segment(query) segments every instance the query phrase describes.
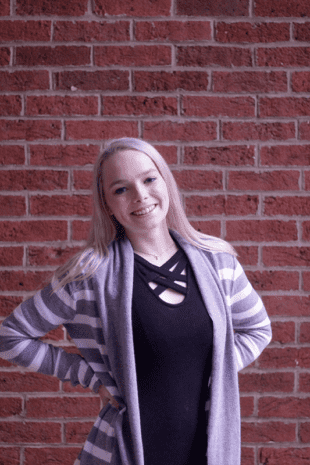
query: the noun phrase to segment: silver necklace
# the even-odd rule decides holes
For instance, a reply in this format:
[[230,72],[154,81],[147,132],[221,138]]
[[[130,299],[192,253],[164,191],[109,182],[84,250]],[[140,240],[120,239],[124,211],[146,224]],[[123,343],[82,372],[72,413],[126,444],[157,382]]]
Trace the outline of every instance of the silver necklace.
[[164,252],[160,255],[157,255],[144,252],[140,251],[136,251],[138,250],[134,249],[135,253],[136,252],[152,256],[156,258],[157,261],[161,255],[162,256],[165,253],[172,249],[173,246],[174,248],[175,244],[175,243]]

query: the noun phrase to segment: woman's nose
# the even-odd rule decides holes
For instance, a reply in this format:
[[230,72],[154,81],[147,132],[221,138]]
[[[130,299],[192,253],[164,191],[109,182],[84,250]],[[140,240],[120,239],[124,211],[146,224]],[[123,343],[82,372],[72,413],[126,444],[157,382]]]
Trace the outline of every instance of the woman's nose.
[[143,185],[136,185],[134,189],[134,200],[142,200],[146,198],[147,198],[147,190],[145,186]]

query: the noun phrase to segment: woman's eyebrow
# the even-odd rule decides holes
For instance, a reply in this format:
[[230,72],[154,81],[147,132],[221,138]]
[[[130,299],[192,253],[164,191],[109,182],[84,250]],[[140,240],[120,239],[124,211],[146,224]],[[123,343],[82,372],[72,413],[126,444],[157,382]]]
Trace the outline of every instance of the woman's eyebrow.
[[[115,185],[119,183],[123,183],[127,182],[127,180],[121,179],[114,181],[110,184],[109,189],[110,189]],[[155,168],[153,168],[145,172],[141,173],[142,174],[138,177],[142,177],[150,173],[151,172],[156,171]]]

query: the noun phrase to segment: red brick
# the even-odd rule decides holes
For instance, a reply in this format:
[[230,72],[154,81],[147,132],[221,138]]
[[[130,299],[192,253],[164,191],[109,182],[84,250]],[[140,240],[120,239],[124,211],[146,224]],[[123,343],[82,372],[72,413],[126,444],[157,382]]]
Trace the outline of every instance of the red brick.
[[274,0],[272,3],[268,0],[256,0],[255,5],[254,11],[256,16],[271,17],[301,17],[310,16],[310,6],[308,0],[300,0],[297,2],[292,2],[289,0]]
[[198,16],[249,16],[249,7],[248,0],[231,0],[228,2],[224,0],[210,0],[207,2],[183,0],[177,0],[176,7],[177,14],[191,16],[191,15]]
[[49,332],[44,336],[40,338],[43,341],[49,340],[54,341],[63,341],[65,337],[64,336],[64,330],[62,326],[61,326],[53,330],[52,330]]
[[0,0],[0,16],[6,16],[10,15],[10,0]]
[[200,116],[204,117],[213,116],[217,117],[220,116],[230,116],[235,118],[240,117],[249,117],[255,115],[255,101],[250,97],[212,97],[184,96],[182,103],[182,114],[189,116]]
[[122,66],[132,66],[171,65],[171,48],[168,46],[158,45],[145,46],[147,45],[138,45],[136,46],[98,46],[94,48],[94,63],[98,66],[103,66],[118,65],[122,62]]
[[47,272],[39,271],[41,272],[23,271],[0,271],[0,290],[5,291],[36,291],[40,288],[47,284],[51,277],[51,273]]
[[290,321],[289,322],[273,321],[272,324],[272,341],[280,343],[280,344],[293,343],[295,342],[295,323]]
[[97,417],[100,410],[100,400],[99,396],[93,397],[88,397],[84,396],[81,403],[81,397],[59,397],[55,398],[51,397],[29,398],[26,402],[26,410],[28,418],[52,418],[85,417]]
[[74,171],[73,174],[73,186],[75,190],[88,190],[92,188],[93,178],[93,172],[91,171],[82,171],[78,170],[80,171]]
[[299,279],[298,272],[274,271],[266,271],[258,272],[247,271],[247,275],[254,288],[258,291],[268,291],[283,290],[287,291],[299,289]]
[[0,120],[0,140],[25,140],[29,141],[33,140],[60,139],[61,135],[61,121],[36,120]]
[[277,373],[245,373],[239,374],[239,386],[241,392],[255,392],[259,393],[270,392],[292,392],[294,388],[294,373],[286,373],[281,372]]
[[159,97],[121,96],[109,96],[101,98],[103,107],[102,112],[103,115],[150,115],[154,116],[169,115],[177,115],[178,109],[177,99],[173,97]]
[[70,65],[73,66],[90,65],[90,48],[83,46],[57,46],[53,47],[43,46],[26,46],[22,47],[16,47],[16,65],[35,66],[43,65],[46,66],[66,66]]
[[298,116],[310,116],[310,99],[306,98],[301,98],[287,97],[285,98],[261,98],[259,102],[259,116],[262,117],[290,117],[290,118]]
[[299,125],[299,129],[300,139],[303,140],[310,140],[310,122],[300,122]]
[[0,222],[0,231],[1,241],[7,242],[48,241],[67,240],[67,222],[58,220],[49,221],[43,220],[37,221],[4,221]]
[[56,247],[50,246],[46,247],[32,246],[28,246],[28,257],[27,264],[31,266],[46,266],[44,265],[59,266],[65,263],[75,254],[80,250],[80,247]]
[[309,460],[310,452],[310,448],[271,448],[269,447],[260,449],[260,463],[264,463],[270,465],[279,465],[277,464],[286,465],[290,465],[294,462],[294,465],[302,465],[306,464]]
[[89,234],[90,228],[90,221],[75,220],[77,221],[72,221],[72,240],[76,240],[79,241],[83,240],[87,240]]
[[4,217],[5,216],[22,216],[26,214],[26,204],[25,197],[21,196],[12,196],[8,195],[2,196],[1,194],[0,198],[1,206],[1,211],[0,216]]
[[65,382],[63,385],[63,391],[67,393],[83,393],[84,395],[87,393],[92,393],[93,391],[89,388],[85,388],[80,385],[72,386],[73,385],[69,382]]
[[263,93],[287,91],[288,86],[287,77],[285,72],[273,71],[268,72],[256,71],[226,72],[220,72],[214,71],[212,74],[212,87],[214,92],[248,92]]
[[293,31],[293,36],[295,40],[302,41],[309,41],[310,37],[310,23],[308,22],[306,23],[293,23],[294,33]]
[[238,259],[243,266],[248,265],[257,265],[258,263],[258,247],[252,246],[236,246],[234,247],[238,255]]
[[99,146],[89,144],[85,145],[54,145],[53,146],[47,145],[36,145],[30,146],[30,164],[38,166],[84,166],[89,164],[93,165],[95,162],[99,153]]
[[310,367],[310,348],[308,347],[301,347],[298,352],[298,359],[297,363],[301,368],[305,368],[309,369]]
[[21,102],[21,98],[20,96],[12,95],[2,95],[4,96],[0,96],[0,116],[17,116],[21,114],[21,108],[22,110]]
[[87,120],[83,121],[66,121],[66,140],[75,140],[88,139],[99,140],[116,138],[121,137],[138,137],[138,126],[137,122],[125,121],[96,121]]
[[243,196],[227,196],[221,195],[208,197],[196,195],[191,196],[186,198],[186,211],[187,215],[203,216],[208,215],[244,215],[255,214],[257,211],[259,200],[257,196],[241,195]]
[[308,297],[298,296],[282,296],[264,296],[264,303],[269,315],[272,316],[309,316],[310,308],[310,301]]
[[280,145],[282,146],[265,146],[261,147],[260,152],[260,161],[262,165],[273,166],[310,166],[310,145],[294,145],[286,146]]
[[304,186],[305,190],[309,191],[310,189],[310,171],[305,171],[304,174]]
[[266,197],[264,203],[264,213],[267,215],[282,215],[293,216],[297,215],[301,216],[306,215],[306,216],[310,215],[310,206],[309,197],[296,196],[292,197],[286,196],[281,197]]
[[308,66],[309,62],[310,54],[310,47],[279,47],[275,48],[260,48],[256,51],[257,55],[257,66],[274,66],[279,67],[283,66],[288,67],[292,66],[295,67],[304,66]]
[[37,423],[33,422],[10,422],[0,422],[0,441],[4,443],[61,443],[61,427],[60,423],[44,422]]
[[110,90],[113,91],[124,91],[129,89],[129,75],[128,71],[114,70],[105,70],[103,71],[96,71],[92,72],[86,71],[66,71],[54,73],[55,89],[58,90],[82,90],[91,91],[95,90],[106,91]]
[[12,416],[19,415],[22,413],[22,399],[20,398],[16,398],[12,397],[4,398],[0,397],[0,417],[8,417]]
[[30,213],[33,215],[54,215],[61,216],[65,215],[71,216],[76,215],[87,216],[91,215],[92,209],[92,204],[91,197],[87,195],[56,195],[52,196],[42,195],[35,195],[30,198]]
[[7,146],[0,146],[0,166],[3,165],[23,165],[25,162],[25,156],[24,147],[20,146],[9,145]]
[[6,317],[22,302],[22,298],[20,297],[4,295],[0,297],[0,317]]
[[268,348],[263,351],[259,358],[259,366],[262,368],[283,368],[300,366],[301,367],[309,367],[310,361],[306,359],[309,355],[310,349],[306,348],[298,349],[294,347],[286,347],[281,349],[275,348]]
[[310,392],[310,374],[308,373],[299,372],[299,392]]
[[258,415],[262,417],[282,417],[284,418],[309,417],[310,413],[310,398],[285,397],[281,398],[275,397],[263,397],[258,400],[258,409],[259,407]]
[[31,116],[48,115],[98,115],[98,97],[90,96],[77,97],[65,96],[29,96],[26,100],[26,114]]
[[0,391],[3,392],[57,392],[59,389],[59,381],[57,378],[37,373],[28,372],[28,373],[9,372],[0,372]]
[[254,23],[244,22],[230,23],[220,22],[216,24],[215,37],[217,42],[228,43],[262,43],[282,41],[290,41],[290,31],[288,23]]
[[51,22],[42,20],[43,21],[0,21],[0,41],[49,41],[51,38]]
[[305,291],[309,291],[310,289],[310,272],[303,272],[302,274],[303,286],[303,290]]
[[110,23],[101,21],[79,21],[75,22],[69,21],[56,21],[54,25],[54,34],[53,39],[56,41],[68,41],[70,42],[75,41],[88,42],[93,43],[91,42],[109,41],[107,42],[116,41],[126,41],[130,39],[129,28],[130,23],[127,21],[115,21]]
[[268,442],[292,442],[296,440],[296,423],[269,422],[255,423],[243,422],[241,426],[241,438],[242,442],[247,442],[251,443],[254,442],[263,443]]
[[171,140],[176,141],[178,140],[183,141],[197,141],[214,140],[217,138],[216,123],[212,121],[185,121],[180,123],[171,121],[148,121],[144,123],[144,128],[143,135],[144,139],[152,141],[156,140],[161,141]]
[[85,422],[69,422],[65,424],[65,439],[67,443],[84,444],[89,434],[89,433],[93,426],[93,422],[87,422],[83,421]]
[[228,189],[233,190],[256,190],[263,191],[286,190],[299,190],[299,179],[300,175],[299,171],[261,171],[257,172],[251,171],[230,171],[229,174]]
[[190,221],[190,223],[196,230],[205,234],[217,237],[220,237],[221,233],[221,225],[219,221]]
[[251,50],[247,49],[234,47],[230,48],[229,47],[199,46],[181,46],[177,48],[177,54],[176,58],[178,66],[198,66],[203,67],[215,65],[226,67],[252,66],[252,54]]
[[67,189],[68,183],[68,172],[64,171],[44,170],[8,170],[0,172],[0,184],[2,190],[12,190],[16,191],[25,190],[33,191],[34,190],[56,190]]
[[195,170],[180,170],[182,171],[173,170],[173,175],[177,183],[179,188],[187,191],[194,190],[223,190],[223,176],[222,172],[213,171]]
[[116,0],[113,2],[108,2],[105,0],[95,0],[95,7],[94,11],[96,15],[103,16],[114,16],[118,15],[135,16],[169,16],[171,8],[171,0],[158,0],[155,2],[151,0],[133,0],[129,2],[125,0]]
[[300,328],[299,341],[302,343],[309,343],[310,341],[310,323],[308,322],[303,322],[300,324]]
[[210,22],[204,21],[158,21],[154,22],[148,21],[140,21],[135,23],[135,37],[137,41],[188,41],[193,40],[191,41],[211,40],[211,27]]
[[301,442],[306,443],[310,442],[310,423],[308,422],[301,422],[299,425],[299,437]]
[[231,241],[246,241],[265,242],[266,240],[270,241],[284,242],[292,240],[297,240],[297,230],[295,221],[267,220],[242,220],[240,221],[227,221],[226,226],[227,233],[226,236],[226,240]]
[[32,71],[30,70],[23,70],[21,71],[16,71],[12,72],[4,71],[0,72],[0,91],[19,91],[40,90],[44,90],[49,89],[49,76],[47,71],[43,70]]
[[207,90],[208,88],[209,77],[207,72],[203,71],[175,71],[171,72],[165,71],[157,71],[153,72],[149,71],[134,71],[134,90],[141,92],[175,91],[179,89],[197,92]]
[[292,75],[292,90],[295,92],[309,92],[310,90],[310,72],[304,71],[300,72],[293,72]]
[[190,165],[209,165],[232,166],[253,166],[255,157],[254,146],[241,146],[232,146],[210,147],[201,146],[193,147],[184,147],[184,156],[183,163]]
[[241,416],[244,417],[252,416],[254,411],[254,398],[249,396],[245,397],[240,397]]
[[302,224],[302,239],[308,241],[310,240],[310,221],[304,221]]
[[154,145],[154,146],[158,152],[162,155],[166,162],[170,165],[177,164],[178,159],[177,154],[177,147],[170,145],[166,146],[162,145]]
[[[20,465],[20,448],[6,447],[0,447],[0,455],[2,464],[0,465]],[[1,13],[1,0],[0,2],[0,15]]]
[[25,456],[24,465],[44,464],[45,465],[72,465],[77,457],[80,451],[81,447],[76,448],[72,447],[64,447],[50,448],[46,447],[42,448],[35,448],[25,447]]
[[23,247],[15,247],[11,246],[9,247],[0,247],[0,266],[22,266],[23,264],[23,256],[24,254]]
[[254,462],[255,458],[255,453],[254,448],[250,447],[241,447],[241,461],[242,465],[252,465],[256,462]]
[[16,0],[16,13],[19,15],[40,15],[75,16],[82,16],[87,12],[87,8],[88,0],[72,0],[69,2],[65,2],[62,0],[53,0],[53,2],[48,2],[45,0],[37,0],[33,1],[25,0]]
[[310,247],[280,247],[275,246],[271,247],[263,247],[263,264],[266,266],[292,266],[299,267],[308,266],[310,257]]
[[10,49],[5,47],[0,47],[0,66],[10,65]]
[[295,126],[293,122],[288,123],[276,122],[257,123],[253,122],[223,122],[222,126],[223,138],[225,140],[259,140],[263,141],[272,140],[279,140],[281,141],[289,139],[293,139],[296,137],[295,132]]

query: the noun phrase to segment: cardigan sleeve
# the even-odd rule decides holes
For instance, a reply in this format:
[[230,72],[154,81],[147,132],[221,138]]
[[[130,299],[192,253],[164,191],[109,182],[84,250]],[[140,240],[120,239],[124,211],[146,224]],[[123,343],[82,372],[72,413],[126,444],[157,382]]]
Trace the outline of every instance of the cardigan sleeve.
[[76,302],[74,298],[74,282],[53,293],[53,283],[47,286],[32,297],[22,303],[5,319],[0,327],[0,357],[39,373],[56,376],[63,381],[71,381],[72,385],[80,384],[84,387],[88,387],[97,392],[102,383],[84,358],[77,354],[71,354],[59,347],[43,342],[39,339],[53,329],[72,320],[75,315],[76,307]]
[[232,321],[234,330],[235,346],[235,353],[238,367],[238,371],[242,369],[254,361],[261,353],[270,342],[272,337],[271,324],[265,308],[261,299],[257,293],[253,288],[239,262],[234,257],[234,269],[232,275],[232,282],[230,294],[227,298],[231,309]]

